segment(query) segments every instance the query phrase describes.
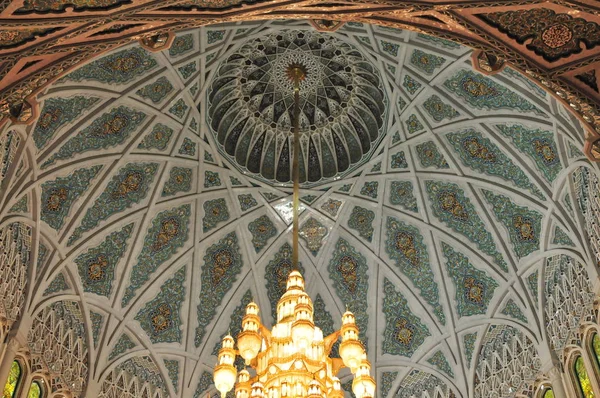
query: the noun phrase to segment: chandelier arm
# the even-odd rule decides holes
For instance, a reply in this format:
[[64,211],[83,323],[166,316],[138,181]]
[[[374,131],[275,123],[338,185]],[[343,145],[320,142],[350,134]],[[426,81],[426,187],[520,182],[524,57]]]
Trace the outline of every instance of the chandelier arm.
[[324,340],[325,351],[327,355],[329,355],[334,343],[338,340],[341,334],[342,333],[338,330],[325,337]]
[[269,346],[271,345],[271,331],[268,329],[261,323],[259,326],[259,331],[262,336],[266,341],[266,345]]
[[346,367],[345,366],[342,359],[340,358],[331,358],[332,362],[332,374],[336,376],[342,368]]

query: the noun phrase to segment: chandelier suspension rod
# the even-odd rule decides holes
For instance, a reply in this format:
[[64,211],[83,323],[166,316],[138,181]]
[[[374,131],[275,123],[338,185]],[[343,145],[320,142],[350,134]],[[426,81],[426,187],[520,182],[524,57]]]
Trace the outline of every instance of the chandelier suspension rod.
[[293,157],[292,168],[293,190],[293,228],[292,265],[293,269],[298,269],[298,256],[299,248],[298,244],[299,234],[299,176],[299,155],[300,149],[299,136],[300,100],[299,94],[300,90],[300,83],[304,76],[304,71],[298,66],[293,66],[291,71],[294,85],[294,114],[293,137]]

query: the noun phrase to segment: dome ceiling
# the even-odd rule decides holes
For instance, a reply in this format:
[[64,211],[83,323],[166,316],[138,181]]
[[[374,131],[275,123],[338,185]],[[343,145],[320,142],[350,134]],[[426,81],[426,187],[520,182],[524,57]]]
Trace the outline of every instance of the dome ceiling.
[[325,183],[333,177],[346,174],[368,160],[382,134],[387,100],[384,94],[382,81],[376,68],[355,47],[328,34],[305,30],[282,31],[254,39],[244,44],[221,64],[208,93],[209,124],[222,149],[239,168],[259,176],[266,181],[291,182],[292,137],[294,114],[294,86],[288,74],[288,67],[298,64],[306,73],[300,85],[300,117],[299,125],[301,133],[300,183]]
[[[303,83],[303,153],[306,183],[301,195],[301,268],[316,309],[316,323],[327,333],[338,326],[345,306],[354,311],[377,376],[379,397],[424,397],[437,391],[444,397],[490,397],[497,387],[509,395],[526,389],[550,358],[541,295],[550,276],[570,264],[592,264],[582,231],[571,173],[579,166],[591,167],[581,152],[583,136],[580,126],[558,102],[509,67],[491,78],[472,70],[470,50],[454,43],[406,31],[349,23],[333,34],[316,33],[306,22],[271,21],[212,26],[178,34],[169,50],[152,54],[136,46],[119,49],[87,64],[58,81],[41,96],[40,117],[31,128],[14,127],[16,139],[27,139],[27,155],[11,184],[10,214],[37,220],[39,248],[34,251],[39,287],[31,299],[33,316],[58,303],[85,327],[77,332],[91,354],[85,371],[100,396],[111,396],[120,374],[128,374],[160,396],[198,397],[215,393],[210,376],[219,340],[227,331],[238,332],[244,305],[253,299],[260,305],[263,323],[269,324],[291,264],[291,191],[279,183],[289,181],[288,155],[290,120],[289,83],[283,78],[280,65],[300,61],[311,72]],[[486,370],[497,355],[519,373],[512,379]],[[579,265],[580,284],[589,283],[588,269]],[[498,355],[499,343],[508,348]]]

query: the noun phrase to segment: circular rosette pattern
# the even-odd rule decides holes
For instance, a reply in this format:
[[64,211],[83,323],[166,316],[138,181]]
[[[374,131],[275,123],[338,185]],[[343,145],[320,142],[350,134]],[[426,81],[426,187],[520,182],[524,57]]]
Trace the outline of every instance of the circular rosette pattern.
[[292,172],[294,109],[294,82],[290,79],[289,66],[299,65],[305,73],[300,84],[299,98],[300,159],[300,181],[305,185],[314,185],[347,174],[368,160],[383,135],[387,100],[379,71],[353,46],[328,34],[299,30],[289,30],[253,39],[244,44],[220,65],[208,93],[208,122],[223,152],[241,169],[264,181],[287,183],[291,181]]

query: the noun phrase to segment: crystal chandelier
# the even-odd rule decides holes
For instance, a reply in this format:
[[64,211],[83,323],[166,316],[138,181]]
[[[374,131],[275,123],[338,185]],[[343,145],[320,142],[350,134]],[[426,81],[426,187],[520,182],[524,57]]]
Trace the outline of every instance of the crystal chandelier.
[[[343,398],[344,394],[337,375],[342,367],[349,367],[354,376],[352,389],[357,398],[374,398],[376,383],[370,373],[370,364],[366,357],[365,349],[359,339],[359,331],[353,314],[348,310],[343,314],[341,329],[324,338],[321,328],[314,325],[312,300],[304,290],[304,279],[298,271],[292,271],[288,277],[286,291],[277,303],[277,322],[270,331],[260,322],[258,305],[252,302],[247,305],[245,315],[242,321],[242,330],[237,337],[237,350],[232,336],[228,335],[223,338],[217,364],[214,370],[214,383],[222,398],[235,387],[235,398]],[[287,76],[294,82],[293,180],[294,184],[293,201],[293,247],[292,264],[297,270],[298,258],[298,230],[299,174],[298,160],[299,146],[299,96],[300,84],[306,76],[304,65],[293,63],[286,69]],[[234,364],[237,355],[242,357],[252,373],[245,369],[238,373]],[[339,349],[340,358],[330,358],[331,347],[341,337]]]

